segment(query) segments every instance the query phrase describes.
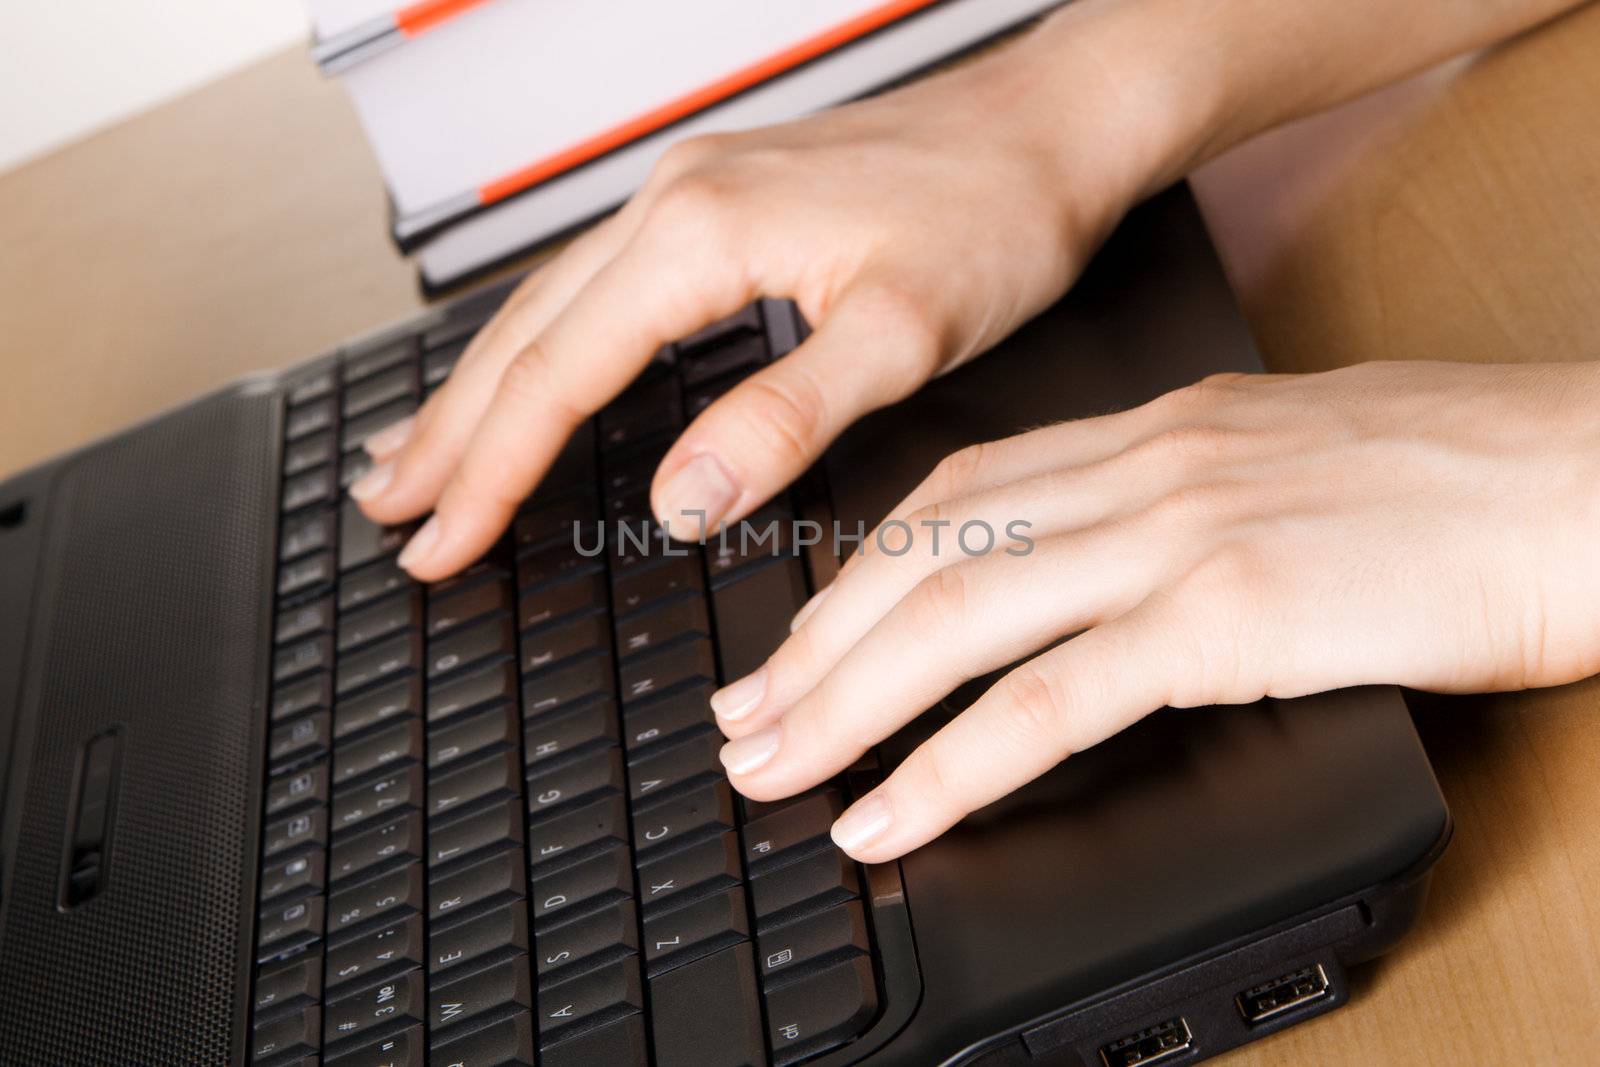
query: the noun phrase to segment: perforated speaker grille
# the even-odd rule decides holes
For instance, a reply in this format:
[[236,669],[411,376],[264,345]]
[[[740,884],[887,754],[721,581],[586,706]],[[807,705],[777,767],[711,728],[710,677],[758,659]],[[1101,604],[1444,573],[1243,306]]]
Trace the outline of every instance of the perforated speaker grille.
[[[0,1062],[10,1067],[77,1064],[213,1065],[229,1062],[237,1005],[241,938],[248,935],[244,897],[256,809],[251,795],[254,723],[262,697],[263,585],[274,503],[274,401],[270,396],[229,393],[200,402],[67,461],[47,517],[48,546],[31,635],[43,663],[30,690],[37,725],[32,751],[20,753],[28,777],[19,839],[7,885],[0,942]],[[113,723],[120,728],[123,750],[104,888],[77,908],[57,908],[58,881],[74,776],[84,742]]]

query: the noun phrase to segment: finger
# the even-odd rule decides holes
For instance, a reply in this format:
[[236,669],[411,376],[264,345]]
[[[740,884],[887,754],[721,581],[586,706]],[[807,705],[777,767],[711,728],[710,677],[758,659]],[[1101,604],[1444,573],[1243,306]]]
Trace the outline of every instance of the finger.
[[525,282],[468,345],[451,374],[408,426],[387,428],[368,441],[378,464],[350,490],[365,512],[376,521],[391,523],[412,519],[432,507],[488,405],[508,362],[544,328],[625,244],[634,229],[633,216],[619,213],[586,232]]
[[432,517],[414,537],[399,561],[418,579],[430,582],[454,572],[485,551],[508,523],[516,507],[534,487],[575,427],[620,392],[666,341],[733,313],[753,297],[749,276],[716,241],[687,242],[673,229],[641,235],[597,273],[541,335],[508,364],[488,407],[438,497]]
[[1167,448],[1136,447],[1079,468],[1056,470],[978,492],[972,497],[934,504],[908,514],[898,529],[882,526],[884,548],[854,558],[856,565],[841,571],[828,588],[826,597],[808,605],[806,622],[789,636],[753,678],[736,680],[711,698],[722,729],[732,738],[771,721],[794,705],[909,593],[938,570],[976,554],[1027,555],[1042,540],[1072,531],[1104,527],[1112,542],[1135,547],[1153,559],[1179,556],[1201,543],[1193,533],[1181,532],[1205,517],[1176,507],[1145,514],[1160,501],[1172,499],[1197,474]]
[[889,305],[867,284],[845,292],[812,335],[792,353],[742,382],[695,419],[663,459],[652,487],[652,507],[658,519],[679,536],[691,539],[744,516],[807,470],[845,427],[865,413],[902,398],[927,378],[936,362],[939,341],[920,321]]
[[1170,702],[1176,679],[1197,668],[1193,642],[1169,614],[1165,602],[1155,598],[1125,616],[1087,632],[1012,671],[966,711],[921,745],[878,787],[847,810],[833,826],[833,838],[842,850],[863,863],[891,860],[933,839],[971,812],[1003,796],[1049,770],[1067,756],[1086,749]]
[[[889,736],[962,683],[1014,662],[1055,640],[1126,612],[1150,594],[1164,569],[1156,554],[1137,550],[1102,529],[1091,534],[1066,536],[1044,543],[1032,558],[994,557],[946,567],[921,584],[872,630],[775,726],[729,741],[723,753],[735,788],[756,799],[774,799],[803,790],[850,766],[866,749]],[[769,748],[774,736],[782,743],[776,751]]]

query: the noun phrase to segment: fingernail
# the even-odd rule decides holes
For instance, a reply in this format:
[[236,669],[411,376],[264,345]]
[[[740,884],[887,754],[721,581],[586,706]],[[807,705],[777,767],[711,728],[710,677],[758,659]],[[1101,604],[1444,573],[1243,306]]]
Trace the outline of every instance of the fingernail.
[[401,569],[408,569],[413,565],[421,562],[431,555],[439,540],[441,532],[437,516],[429,518],[410,540],[400,554],[396,562]]
[[720,758],[725,767],[731,774],[740,775],[751,773],[769,762],[777,752],[781,739],[780,727],[775,724],[739,739],[726,743],[720,751]]
[[834,842],[842,850],[853,855],[856,850],[884,834],[892,823],[892,815],[888,799],[879,794],[872,794],[862,799],[846,811],[832,826],[831,835]]
[[349,496],[359,501],[365,501],[381,495],[388,487],[393,480],[396,466],[391,462],[381,462],[374,466],[349,487]]
[[720,717],[734,722],[747,717],[759,704],[767,687],[768,669],[764,666],[754,672],[715,692],[710,698],[711,709]]
[[790,633],[797,631],[812,615],[820,605],[831,589],[832,585],[825,587],[808,600],[795,615],[789,625]]
[[383,459],[400,449],[410,437],[414,424],[414,417],[407,417],[369,435],[363,442],[363,448],[376,459]]
[[739,488],[720,462],[712,454],[701,454],[693,459],[668,480],[661,491],[662,513],[659,517],[675,527],[698,524],[701,528],[698,532],[703,535],[715,530],[739,496]]

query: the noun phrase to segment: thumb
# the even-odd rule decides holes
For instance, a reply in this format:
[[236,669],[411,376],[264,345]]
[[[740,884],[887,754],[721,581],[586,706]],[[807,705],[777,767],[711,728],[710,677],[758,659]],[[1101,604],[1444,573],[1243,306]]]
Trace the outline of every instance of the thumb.
[[698,416],[663,458],[652,487],[652,507],[657,518],[686,539],[743,517],[802,474],[852,421],[911,393],[931,376],[938,364],[942,341],[929,313],[906,297],[875,288],[847,290],[810,337],[791,353],[737,385]]

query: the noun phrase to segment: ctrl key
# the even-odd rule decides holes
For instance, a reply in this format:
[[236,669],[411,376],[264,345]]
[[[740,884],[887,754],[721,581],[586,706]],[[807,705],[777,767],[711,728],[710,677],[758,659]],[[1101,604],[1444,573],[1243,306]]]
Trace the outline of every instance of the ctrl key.
[[878,1012],[878,996],[872,966],[869,957],[859,956],[800,979],[773,991],[767,997],[768,1031],[776,1067],[782,1067],[859,1037]]
[[315,1052],[320,1042],[321,1016],[319,1006],[311,1004],[256,1025],[251,1038],[252,1063],[269,1063],[295,1052]]

